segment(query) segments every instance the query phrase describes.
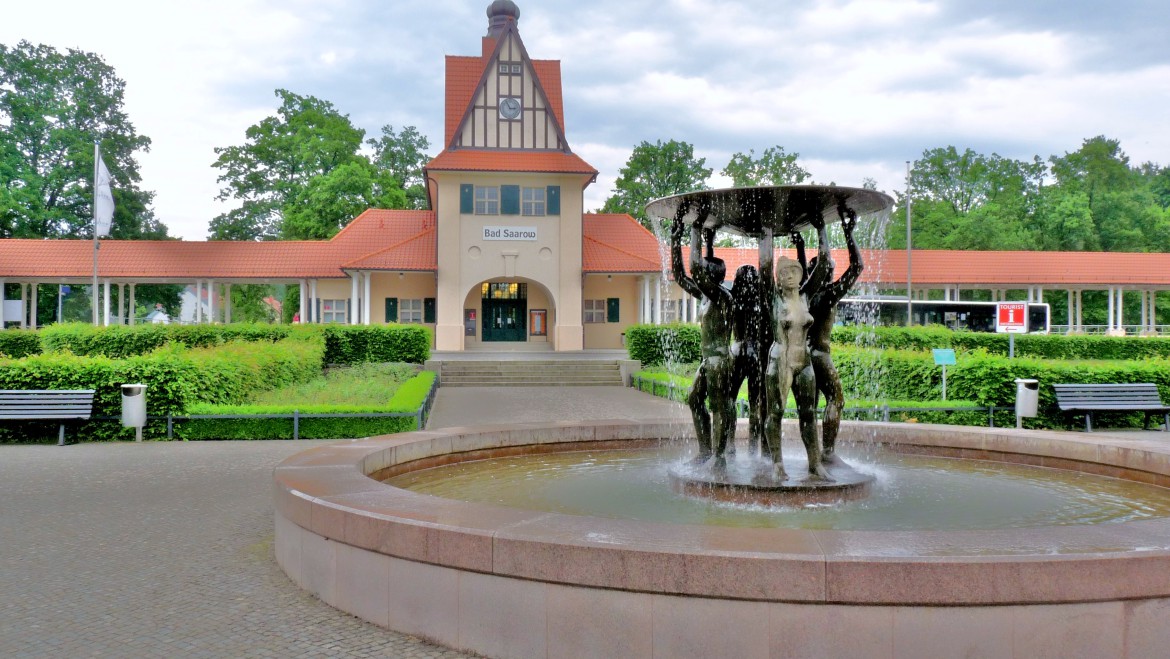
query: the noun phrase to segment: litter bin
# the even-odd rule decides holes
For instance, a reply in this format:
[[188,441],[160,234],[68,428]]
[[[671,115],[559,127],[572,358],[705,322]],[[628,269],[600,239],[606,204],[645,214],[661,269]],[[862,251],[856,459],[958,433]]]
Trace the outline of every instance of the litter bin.
[[122,392],[122,425],[127,428],[132,427],[136,428],[136,441],[142,441],[142,429],[146,422],[146,384],[125,384],[121,386]]
[[1036,417],[1038,413],[1038,380],[1032,379],[1016,379],[1015,381],[1017,388],[1015,408],[1017,420],[1017,428],[1022,427],[1022,418],[1027,417]]

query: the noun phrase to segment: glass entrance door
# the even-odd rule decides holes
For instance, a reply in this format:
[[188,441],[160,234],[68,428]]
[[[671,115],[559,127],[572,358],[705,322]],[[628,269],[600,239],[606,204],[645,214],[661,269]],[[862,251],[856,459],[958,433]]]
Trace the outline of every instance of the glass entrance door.
[[527,330],[526,325],[527,313],[526,284],[518,283],[483,283],[482,288],[482,311],[483,315],[482,328],[482,341],[500,342],[505,341],[522,342],[527,340]]

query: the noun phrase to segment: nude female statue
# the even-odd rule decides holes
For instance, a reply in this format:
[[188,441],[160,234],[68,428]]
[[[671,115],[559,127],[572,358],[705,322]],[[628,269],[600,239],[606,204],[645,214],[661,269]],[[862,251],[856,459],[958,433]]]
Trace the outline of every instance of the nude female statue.
[[[702,463],[714,457],[716,468],[723,467],[729,439],[733,440],[736,419],[733,398],[729,390],[733,367],[729,346],[732,325],[733,305],[731,293],[721,285],[727,272],[723,260],[714,256],[713,247],[715,227],[704,225],[705,212],[691,226],[690,277],[683,268],[681,241],[686,228],[682,218],[685,213],[681,209],[672,226],[671,237],[672,275],[684,291],[701,299],[701,360],[687,403],[691,410],[699,446],[699,453],[693,462]],[[705,255],[703,249],[704,232],[707,242]]]
[[[814,322],[801,287],[802,281],[814,282],[823,277],[827,259],[823,259],[806,277],[805,268],[796,260],[780,258],[775,266],[776,274],[774,282],[771,275],[772,266],[770,253],[765,258],[765,242],[771,252],[771,233],[767,231],[761,244],[761,279],[764,295],[772,299],[775,339],[770,348],[765,382],[768,413],[766,436],[773,463],[774,478],[785,478],[781,450],[781,423],[789,392],[793,393],[796,402],[801,438],[808,456],[810,475],[820,479],[831,479],[822,463],[821,446],[816,427],[815,408],[817,393],[815,377],[807,342],[808,331]],[[822,234],[821,251],[827,251],[827,244],[823,241],[823,222],[813,223]]]

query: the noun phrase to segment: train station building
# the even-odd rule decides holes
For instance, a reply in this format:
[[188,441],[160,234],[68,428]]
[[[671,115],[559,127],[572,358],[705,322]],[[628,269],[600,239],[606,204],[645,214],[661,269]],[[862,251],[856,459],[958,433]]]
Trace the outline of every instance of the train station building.
[[[621,348],[624,330],[634,323],[695,321],[697,306],[666,280],[658,239],[629,216],[584,212],[584,193],[599,172],[573,151],[565,120],[560,61],[532,59],[518,30],[519,12],[511,2],[497,0],[489,9],[489,25],[477,54],[446,57],[444,148],[425,168],[429,210],[367,210],[330,240],[255,242],[102,240],[98,272],[103,322],[134,322],[135,286],[162,283],[194,286],[200,322],[230,322],[232,284],[282,284],[300,287],[299,322],[367,324],[418,323],[431,327],[437,351],[520,349],[566,351]],[[912,295],[938,289],[957,299],[963,290],[1026,291],[1029,299],[1039,299],[1044,291],[1066,290],[1071,310],[1069,329],[1076,330],[1081,290],[1109,290],[1110,323],[1155,331],[1155,292],[1170,290],[1170,254],[955,252],[913,252]],[[0,326],[40,326],[54,319],[36,318],[36,297],[55,285],[91,286],[93,274],[92,241],[0,239],[0,285],[0,291],[19,283],[20,296],[0,303]],[[872,253],[862,278],[882,290],[907,289],[907,260],[904,252]],[[756,250],[721,249],[729,271],[755,257]],[[1123,299],[1141,295],[1142,319],[1120,317]]]

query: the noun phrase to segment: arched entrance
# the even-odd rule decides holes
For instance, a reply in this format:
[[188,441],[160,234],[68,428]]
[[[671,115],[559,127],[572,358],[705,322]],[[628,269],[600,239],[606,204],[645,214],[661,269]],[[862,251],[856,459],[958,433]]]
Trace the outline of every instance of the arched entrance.
[[552,345],[551,328],[554,323],[553,297],[544,286],[522,277],[484,281],[474,287],[467,296],[464,306],[464,337],[467,345],[504,348],[521,344],[544,344],[547,348]]

